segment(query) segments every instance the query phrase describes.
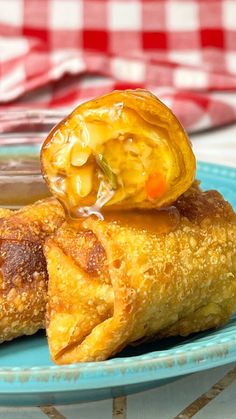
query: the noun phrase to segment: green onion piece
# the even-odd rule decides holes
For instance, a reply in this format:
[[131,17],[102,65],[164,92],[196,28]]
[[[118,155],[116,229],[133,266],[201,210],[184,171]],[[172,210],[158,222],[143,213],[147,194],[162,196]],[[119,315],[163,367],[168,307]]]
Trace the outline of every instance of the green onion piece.
[[107,179],[112,189],[112,190],[116,190],[118,186],[117,179],[116,175],[114,174],[109,165],[107,161],[102,154],[98,154],[96,157],[96,161],[102,171],[104,175]]

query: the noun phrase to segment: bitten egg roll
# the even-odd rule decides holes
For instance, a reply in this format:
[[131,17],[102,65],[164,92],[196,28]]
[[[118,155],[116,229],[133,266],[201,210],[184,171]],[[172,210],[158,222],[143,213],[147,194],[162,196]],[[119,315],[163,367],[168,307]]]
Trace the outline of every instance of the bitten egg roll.
[[170,109],[149,92],[144,90],[128,90],[124,91],[116,91],[83,104],[78,107],[53,129],[45,141],[41,152],[42,172],[51,192],[67,209],[72,217],[94,213],[98,214],[103,206],[107,206],[111,209],[146,208],[157,208],[166,206],[173,202],[190,187],[195,177],[195,159],[190,142],[183,128]]
[[11,211],[0,208],[0,319],[0,342],[12,339],[22,335],[30,335],[34,333],[39,329],[45,327],[45,316],[47,293],[47,286],[48,278],[45,258],[43,252],[43,245],[46,238],[55,231],[64,220],[64,212],[61,205],[53,198],[39,201],[33,205],[28,206],[16,211]]
[[236,307],[236,216],[232,208],[217,191],[202,192],[195,183],[191,188],[176,201],[172,207],[160,210],[116,212],[107,213],[104,222],[93,216],[78,222],[77,228],[65,222],[47,241],[44,248],[49,275],[49,297],[47,309],[47,335],[52,360],[58,364],[104,360],[116,354],[127,345],[136,343],[144,339],[150,340],[173,335],[186,335],[222,325],[229,319]]

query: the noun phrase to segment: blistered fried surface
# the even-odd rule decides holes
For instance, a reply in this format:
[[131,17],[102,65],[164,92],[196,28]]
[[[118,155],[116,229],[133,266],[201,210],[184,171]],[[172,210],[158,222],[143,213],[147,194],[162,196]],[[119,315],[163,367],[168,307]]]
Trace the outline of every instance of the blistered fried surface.
[[11,214],[12,212],[10,209],[0,208],[0,218],[1,218],[5,217]]
[[[59,229],[56,235],[58,244],[66,255],[70,255],[73,259],[86,273],[90,274],[99,278],[99,276],[104,268],[106,260],[106,255],[103,247],[97,238],[95,234],[91,231],[78,230],[72,227],[65,223],[62,229]],[[108,278],[109,275],[108,270],[106,273]]]
[[197,182],[191,188],[176,201],[175,206],[179,211],[181,215],[187,217],[191,221],[195,223],[199,223],[203,220],[209,219],[210,220],[216,218],[224,220],[230,219],[233,215],[232,206],[222,198],[222,195],[218,191],[214,190],[199,193]]
[[[90,217],[81,224],[80,231],[76,233],[77,241],[68,241],[68,227],[65,223],[46,243],[45,252],[49,274],[49,300],[47,314],[47,330],[49,346],[53,361],[59,364],[76,362],[104,360],[119,352],[123,347],[143,339],[154,339],[172,335],[185,335],[221,325],[227,321],[236,308],[236,217],[230,205],[215,191],[203,192],[195,185],[175,203],[179,213],[179,223],[174,225],[172,230],[161,234],[145,229],[145,215],[142,228],[113,221],[100,221]],[[93,254],[93,271],[88,269]]]
[[43,245],[46,238],[55,231],[64,220],[64,212],[60,204],[55,199],[47,199],[49,200],[39,201],[35,204],[10,213],[9,211],[1,210],[3,217],[0,217],[0,326],[0,342],[13,339],[18,336],[31,334],[35,333],[38,329],[45,327],[45,311],[47,296],[47,286],[48,278],[45,258],[43,252]]

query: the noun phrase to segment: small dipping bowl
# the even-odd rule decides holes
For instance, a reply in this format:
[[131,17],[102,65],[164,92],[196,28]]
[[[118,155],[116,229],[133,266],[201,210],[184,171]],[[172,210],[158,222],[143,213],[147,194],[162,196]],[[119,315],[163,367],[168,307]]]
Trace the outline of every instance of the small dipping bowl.
[[40,162],[39,158],[41,145],[51,129],[65,116],[65,112],[58,111],[28,110],[18,110],[14,111],[8,111],[0,112],[0,207],[7,208],[16,209],[26,205],[31,204],[36,201],[51,196],[49,192],[40,170]]

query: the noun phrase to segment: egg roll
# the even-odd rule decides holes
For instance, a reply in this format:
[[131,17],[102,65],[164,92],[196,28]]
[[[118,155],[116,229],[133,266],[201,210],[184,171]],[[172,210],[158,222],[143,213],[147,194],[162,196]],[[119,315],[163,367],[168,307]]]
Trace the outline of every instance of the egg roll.
[[7,341],[22,335],[31,335],[41,328],[45,328],[45,317],[47,294],[47,289],[48,277],[45,258],[43,252],[43,245],[46,238],[56,230],[64,220],[64,212],[61,205],[53,198],[50,198],[25,207],[17,211],[13,211],[2,209],[0,211],[0,321],[0,342]]
[[44,248],[49,276],[49,298],[47,306],[46,324],[49,347],[52,360],[57,364],[105,360],[120,352],[125,346],[145,340],[152,340],[175,335],[187,336],[191,333],[217,327],[227,322],[236,308],[236,216],[232,208],[217,191],[204,192],[195,184],[169,208],[158,210],[143,210],[119,211],[107,213],[104,222],[93,216],[78,221],[77,225],[65,222],[46,242]]
[[42,172],[51,192],[65,207],[73,218],[94,213],[100,215],[102,207],[108,207],[112,210],[125,210],[133,208],[157,208],[164,207],[173,202],[190,187],[195,177],[196,162],[188,136],[179,122],[170,109],[166,106],[152,94],[144,90],[128,90],[124,91],[116,91],[83,104],[78,107],[51,131],[44,143],[41,152]]

